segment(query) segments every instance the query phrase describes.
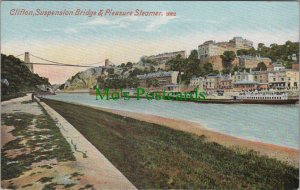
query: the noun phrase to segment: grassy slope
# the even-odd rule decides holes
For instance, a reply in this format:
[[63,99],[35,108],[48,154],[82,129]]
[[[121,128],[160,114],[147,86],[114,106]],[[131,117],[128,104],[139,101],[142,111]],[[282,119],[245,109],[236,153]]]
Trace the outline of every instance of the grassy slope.
[[[29,70],[23,63],[20,59],[16,58],[12,55],[8,56],[1,54],[1,79],[7,79],[9,83],[8,87],[2,84],[1,87],[1,101],[6,100],[17,97],[22,96],[21,92],[32,91],[37,90],[36,85],[46,84],[50,84],[46,78],[41,77],[38,75],[30,72]],[[8,90],[9,94],[7,92]]]
[[71,123],[75,127],[96,147],[138,188],[192,188],[197,189],[201,188],[253,189],[292,189],[298,187],[298,169],[294,168],[274,159],[260,156],[251,151],[246,153],[237,152],[215,143],[205,142],[205,136],[200,137],[180,131],[178,131],[161,126],[131,119],[87,107],[81,106],[50,100],[44,101],[57,111]]

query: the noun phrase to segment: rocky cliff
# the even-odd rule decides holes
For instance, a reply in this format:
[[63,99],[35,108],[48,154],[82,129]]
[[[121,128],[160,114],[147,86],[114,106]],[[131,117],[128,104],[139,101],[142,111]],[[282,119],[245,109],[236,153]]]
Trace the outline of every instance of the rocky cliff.
[[96,83],[98,77],[104,75],[105,75],[105,69],[104,69],[100,67],[96,67],[80,72],[73,76],[64,83],[64,89],[71,90],[77,89],[81,89],[92,88]]

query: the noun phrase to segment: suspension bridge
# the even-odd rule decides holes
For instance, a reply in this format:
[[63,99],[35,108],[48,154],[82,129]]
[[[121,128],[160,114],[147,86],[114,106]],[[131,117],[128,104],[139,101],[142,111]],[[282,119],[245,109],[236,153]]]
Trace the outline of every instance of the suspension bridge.
[[[114,65],[114,63],[110,61],[108,60],[110,59],[106,59],[103,61],[98,62],[94,63],[73,64],[70,64],[54,61],[38,56],[32,54],[28,52],[25,52],[14,57],[19,57],[24,56],[24,60],[23,60],[25,64],[29,69],[32,72],[34,72],[33,65],[40,65],[51,66],[55,66],[74,67],[84,67],[88,68],[97,67],[108,68],[112,65]],[[30,56],[31,56],[41,61],[42,62],[30,62]],[[103,64],[104,62],[104,66],[99,64]]]

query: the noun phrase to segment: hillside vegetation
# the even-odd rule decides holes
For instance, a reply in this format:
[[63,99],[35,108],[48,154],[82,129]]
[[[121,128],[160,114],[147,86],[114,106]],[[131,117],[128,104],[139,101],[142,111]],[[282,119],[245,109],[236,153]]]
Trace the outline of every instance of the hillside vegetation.
[[8,56],[4,54],[1,54],[1,78],[2,80],[6,79],[8,81],[9,85],[7,85],[3,83],[1,85],[1,101],[16,97],[21,96],[26,92],[30,91],[34,91],[38,90],[37,85],[43,85],[41,84],[50,85],[47,78],[41,77],[38,75],[30,72],[30,71],[23,62],[19,59],[11,55]]

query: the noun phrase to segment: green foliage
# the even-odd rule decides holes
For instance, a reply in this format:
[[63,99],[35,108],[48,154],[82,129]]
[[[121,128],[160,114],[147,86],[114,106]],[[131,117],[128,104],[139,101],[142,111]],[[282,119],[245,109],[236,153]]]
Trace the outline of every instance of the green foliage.
[[213,72],[213,67],[212,63],[205,63],[203,66],[204,71],[204,75],[205,75],[209,74]]
[[200,76],[202,72],[202,68],[200,66],[200,60],[198,58],[198,54],[197,50],[192,50],[190,55],[189,56],[186,61],[186,65],[185,65],[183,77],[182,77],[185,82],[185,84],[188,84],[190,80],[193,76]]
[[227,68],[226,68],[222,70],[222,74],[227,74],[231,73],[231,69]]
[[141,60],[143,63],[147,63],[153,65],[158,65],[158,62],[157,62],[153,60],[148,59],[143,57],[142,59],[141,57]]
[[179,73],[178,78],[178,82],[181,83],[181,74],[184,69],[186,65],[186,61],[188,61],[180,56],[182,55],[177,55],[177,56],[169,61],[168,62],[169,66],[170,65],[171,70],[176,71],[180,72]]
[[233,72],[238,71],[240,70],[239,66],[235,65],[233,68]]
[[108,68],[107,71],[109,75],[115,74],[114,73],[114,68]]
[[264,62],[260,62],[260,64],[259,62],[255,70],[260,71],[260,70],[263,71],[267,70],[267,67]]
[[135,88],[139,86],[139,82],[137,77],[122,78],[117,75],[112,75],[112,76],[106,79],[105,79],[101,77],[98,78],[97,81],[99,88],[103,88],[101,89],[108,88],[114,89],[129,88]]
[[237,54],[238,56],[245,55],[256,56],[257,54],[256,50],[253,48],[249,48],[251,49],[243,49],[237,50]]
[[[190,60],[189,58],[185,59],[180,56],[182,55],[177,55],[176,57],[168,61],[167,64],[170,65],[170,69],[173,71],[177,71],[179,72],[178,77],[178,82],[181,83],[182,75],[181,73],[190,70],[191,65],[194,64],[191,62],[196,61],[191,59],[193,58],[192,56]],[[187,76],[187,74],[185,74],[184,79],[186,80],[191,76]],[[191,75],[190,73],[189,75]],[[189,62],[191,63],[188,63]]]
[[[11,132],[13,136],[18,137],[14,140],[10,141],[4,145],[2,149],[1,162],[1,179],[4,180],[15,178],[23,174],[23,172],[27,171],[31,169],[32,164],[37,163],[48,160],[55,159],[59,161],[74,161],[75,159],[71,148],[69,144],[66,140],[62,135],[59,129],[54,122],[47,113],[43,111],[44,113],[40,115],[34,115],[26,113],[2,114],[1,117],[3,124],[15,127]],[[31,150],[30,153],[19,154],[15,157],[9,156],[9,151],[19,151],[25,149]],[[28,129],[29,125],[33,125],[40,130],[33,131]],[[29,139],[23,143],[20,142],[24,139]],[[43,179],[43,181],[47,179]]]
[[151,74],[153,72],[155,72],[155,67],[151,66],[150,69]]
[[133,63],[131,62],[127,62],[126,67],[132,68],[133,67]]
[[283,62],[286,67],[288,66],[286,65],[292,65],[290,64],[296,61],[292,60],[293,53],[298,59],[299,55],[299,42],[295,42],[287,41],[285,44],[281,45],[273,44],[269,47],[264,46],[263,44],[259,44],[258,50],[257,53],[262,56],[267,57],[268,57],[274,62]]
[[222,61],[231,62],[236,58],[236,55],[234,51],[224,51],[223,55],[221,55],[221,58],[224,60]]
[[143,70],[142,70],[138,68],[134,68],[134,70],[129,72],[129,77],[137,77],[135,76],[145,74],[148,72]]
[[9,83],[9,86],[7,87],[2,86],[1,94],[4,98],[10,94],[29,91],[33,91],[37,90],[36,85],[46,84],[49,85],[48,79],[40,76],[36,74],[30,72],[30,71],[24,63],[19,59],[11,55],[8,56],[4,54],[1,54],[1,78],[3,79],[7,79]]

